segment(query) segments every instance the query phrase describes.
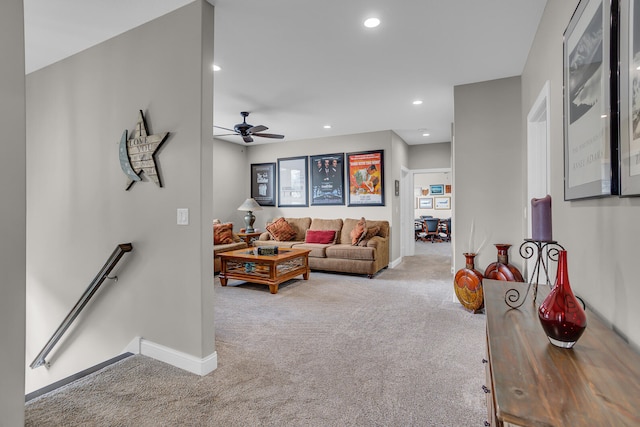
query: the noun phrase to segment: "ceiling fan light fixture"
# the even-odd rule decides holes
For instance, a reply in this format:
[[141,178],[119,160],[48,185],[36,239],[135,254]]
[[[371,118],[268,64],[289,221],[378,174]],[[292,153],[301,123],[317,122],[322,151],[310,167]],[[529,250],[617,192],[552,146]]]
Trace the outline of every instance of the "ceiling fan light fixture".
[[364,22],[364,26],[368,28],[374,28],[380,25],[380,21],[378,18],[373,17],[366,19]]
[[414,100],[413,103],[413,105],[420,105],[424,102],[421,100]]

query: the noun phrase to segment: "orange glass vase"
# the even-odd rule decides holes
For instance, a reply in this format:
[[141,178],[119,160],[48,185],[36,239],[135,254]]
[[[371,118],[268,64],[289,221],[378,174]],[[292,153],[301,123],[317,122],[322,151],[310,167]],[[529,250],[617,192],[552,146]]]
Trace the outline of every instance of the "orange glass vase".
[[474,264],[475,253],[464,253],[466,261],[465,267],[459,270],[454,277],[454,288],[457,298],[464,307],[475,312],[483,308],[484,304],[482,283],[483,277],[481,272],[475,269]]
[[538,313],[541,324],[551,344],[563,348],[572,348],[581,336],[586,328],[586,314],[581,304],[573,293],[569,281],[567,262],[567,252],[564,250],[559,251],[557,275],[554,286],[538,309]]

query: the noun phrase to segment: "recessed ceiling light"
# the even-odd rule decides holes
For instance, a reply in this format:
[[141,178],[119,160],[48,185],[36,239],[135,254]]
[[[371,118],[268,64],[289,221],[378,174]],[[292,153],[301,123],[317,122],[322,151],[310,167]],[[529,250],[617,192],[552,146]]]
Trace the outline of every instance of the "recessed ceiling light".
[[413,100],[413,105],[420,105],[424,102],[421,100],[415,100],[414,102]]
[[374,28],[380,25],[380,20],[377,18],[369,18],[364,21],[364,26],[368,28]]
[[324,125],[323,128],[326,129],[331,129],[331,125]]
[[423,132],[422,136],[426,137],[431,135],[428,133],[424,133]]
[[214,64],[212,67],[213,69],[213,71],[220,71],[221,69],[221,67],[217,65]]

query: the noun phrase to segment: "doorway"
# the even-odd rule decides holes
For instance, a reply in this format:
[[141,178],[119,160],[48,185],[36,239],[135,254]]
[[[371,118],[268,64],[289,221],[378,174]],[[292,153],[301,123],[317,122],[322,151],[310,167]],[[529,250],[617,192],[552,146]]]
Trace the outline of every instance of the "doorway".
[[[541,198],[550,193],[550,158],[549,154],[550,148],[550,112],[549,108],[550,84],[547,80],[531,109],[527,117],[527,199],[526,208],[527,236],[532,236],[532,226],[530,218],[530,200],[533,198]],[[529,276],[529,272],[532,272],[536,260],[532,258],[527,261],[526,267],[525,276]]]

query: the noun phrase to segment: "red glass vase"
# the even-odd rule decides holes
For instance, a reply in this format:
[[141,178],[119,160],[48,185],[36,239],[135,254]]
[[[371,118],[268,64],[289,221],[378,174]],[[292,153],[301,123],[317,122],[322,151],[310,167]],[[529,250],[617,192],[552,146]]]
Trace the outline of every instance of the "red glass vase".
[[538,309],[538,313],[541,324],[550,342],[557,347],[568,348],[572,348],[583,333],[586,327],[586,314],[581,304],[575,296],[570,286],[567,265],[567,252],[564,250],[559,250],[558,265],[556,281],[551,291],[547,296]]
[[497,262],[492,263],[485,269],[484,278],[505,281],[520,282],[524,282],[523,276],[517,268],[509,263],[508,254],[508,250],[511,245],[509,244],[495,244],[498,252],[497,257]]
[[483,277],[481,272],[475,269],[474,264],[475,253],[464,253],[466,261],[465,267],[459,270],[454,277],[454,288],[457,298],[464,307],[474,312],[478,311],[484,307],[483,291],[482,284]]

